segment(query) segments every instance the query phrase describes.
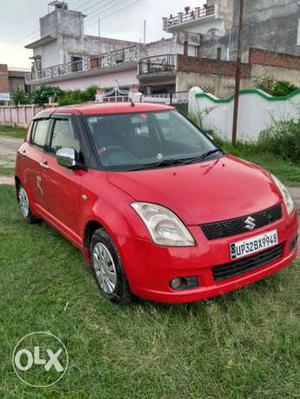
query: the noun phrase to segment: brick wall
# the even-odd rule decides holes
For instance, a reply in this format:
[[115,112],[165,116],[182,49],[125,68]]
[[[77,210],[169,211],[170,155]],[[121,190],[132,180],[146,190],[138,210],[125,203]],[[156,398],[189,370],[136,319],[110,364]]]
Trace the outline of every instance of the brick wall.
[[9,91],[9,87],[8,72],[8,68],[6,64],[0,64],[0,93],[8,93]]
[[[201,58],[194,57],[190,57],[179,55],[177,62],[177,70],[181,72],[192,72],[202,74],[212,75],[229,76],[235,76],[236,70],[236,64],[235,62],[216,60]],[[248,64],[242,64],[241,71],[241,78],[249,78],[251,74],[251,66]]]
[[251,48],[249,51],[249,63],[255,65],[261,65],[270,66],[289,69],[300,70],[300,57],[288,54],[280,53],[273,52],[264,50]]

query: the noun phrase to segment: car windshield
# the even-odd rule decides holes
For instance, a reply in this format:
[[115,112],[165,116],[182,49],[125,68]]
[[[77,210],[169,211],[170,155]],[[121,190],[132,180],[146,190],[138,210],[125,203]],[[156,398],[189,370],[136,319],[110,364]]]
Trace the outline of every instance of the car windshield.
[[116,170],[121,171],[136,170],[167,166],[197,162],[210,157],[220,156],[223,152],[215,146],[204,134],[183,116],[175,110],[166,111],[110,115],[96,115],[87,117],[87,121],[90,132],[93,138],[102,167],[107,170]]

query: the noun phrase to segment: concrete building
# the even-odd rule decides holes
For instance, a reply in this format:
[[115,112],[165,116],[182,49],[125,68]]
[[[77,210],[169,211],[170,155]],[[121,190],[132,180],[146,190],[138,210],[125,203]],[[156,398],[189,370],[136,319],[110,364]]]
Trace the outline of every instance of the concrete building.
[[7,103],[10,101],[11,95],[14,91],[18,89],[23,90],[27,89],[25,82],[25,74],[27,70],[23,68],[17,68],[9,67],[5,64],[0,64],[0,104]]
[[[151,92],[161,92],[187,90],[194,85],[200,86],[206,91],[222,96],[230,94],[234,88],[235,62],[237,55],[237,36],[239,12],[239,0],[208,0],[203,8],[192,9],[188,7],[182,12],[163,18],[163,27],[166,32],[172,34],[172,38],[165,41],[169,46],[169,51],[166,50],[164,55],[160,53],[154,54],[158,47],[157,42],[152,46],[150,55],[139,63],[139,79],[142,89]],[[298,57],[300,53],[300,2],[293,0],[271,0],[249,1],[245,0],[242,58],[249,71],[242,81],[242,86],[253,86],[252,78],[258,76],[269,76],[282,80],[288,80],[300,87],[300,78],[298,66],[293,69],[290,65],[295,65],[293,57]],[[276,62],[275,54],[280,53],[280,62]],[[253,53],[255,49],[266,51]],[[185,63],[181,56],[188,57]]]
[[124,87],[138,83],[136,76],[136,70],[139,48],[139,43],[102,37],[89,36],[84,34],[84,21],[85,15],[78,11],[69,10],[66,1],[53,1],[48,6],[54,9],[40,19],[40,39],[27,45],[26,48],[33,50],[33,57],[32,72],[26,76],[27,83],[33,85],[50,84],[59,86],[63,89],[82,89],[94,84],[105,88],[118,85]]
[[[197,85],[207,91],[220,96],[231,94],[234,88],[234,83],[239,7],[239,0],[208,0],[204,6],[193,9],[187,7],[176,14],[163,18],[163,28],[169,38],[146,44],[85,35],[83,23],[85,16],[81,12],[69,10],[66,1],[57,1],[50,3],[52,11],[40,19],[40,39],[26,46],[33,50],[33,61],[32,72],[26,76],[27,83],[33,86],[47,84],[61,87],[63,89],[83,89],[91,85],[95,85],[107,90],[117,86],[126,89],[139,85],[144,93],[152,94],[179,91],[187,91],[192,85]],[[243,40],[243,71],[242,87],[251,86],[253,76],[272,76],[277,79],[288,80],[300,87],[300,77],[298,65],[294,58],[300,56],[300,7],[295,0],[270,0],[246,1]]]
[[[243,61],[247,63],[249,54],[249,48],[257,48],[275,52],[283,53],[300,56],[300,3],[295,0],[270,0],[250,1],[244,0],[243,47]],[[237,37],[239,13],[239,0],[227,0],[228,14],[228,21],[225,32],[221,30],[208,32],[202,36],[200,56],[208,58],[216,58],[218,55],[221,59],[228,60],[235,60],[237,55]],[[217,0],[210,0],[217,5],[220,4]]]

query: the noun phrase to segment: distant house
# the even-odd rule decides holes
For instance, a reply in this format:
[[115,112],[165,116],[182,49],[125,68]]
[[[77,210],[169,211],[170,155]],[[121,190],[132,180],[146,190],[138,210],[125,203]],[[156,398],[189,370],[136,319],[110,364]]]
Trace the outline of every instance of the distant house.
[[17,89],[26,90],[27,88],[25,82],[25,74],[28,70],[23,68],[19,68],[9,67],[5,64],[0,64],[0,105],[8,103],[10,101],[12,92]]

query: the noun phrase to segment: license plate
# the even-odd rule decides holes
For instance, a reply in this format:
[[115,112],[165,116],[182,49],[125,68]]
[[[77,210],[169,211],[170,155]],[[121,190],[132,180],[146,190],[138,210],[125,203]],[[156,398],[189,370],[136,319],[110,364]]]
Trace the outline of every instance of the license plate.
[[230,244],[230,249],[231,259],[233,260],[241,258],[251,254],[253,254],[272,247],[278,245],[278,236],[277,229],[269,232],[253,237],[249,239]]

